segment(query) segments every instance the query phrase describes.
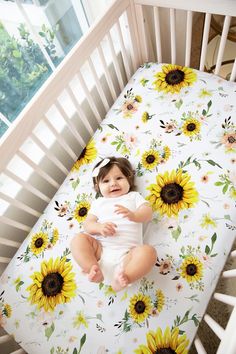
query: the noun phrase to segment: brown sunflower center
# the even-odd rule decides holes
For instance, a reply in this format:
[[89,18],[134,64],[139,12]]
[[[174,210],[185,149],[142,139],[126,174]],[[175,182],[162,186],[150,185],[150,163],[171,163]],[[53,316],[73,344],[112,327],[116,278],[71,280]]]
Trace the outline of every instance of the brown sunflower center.
[[229,144],[230,143],[232,143],[236,142],[236,139],[232,136],[231,135],[228,139]]
[[170,204],[176,203],[182,200],[183,194],[183,189],[179,184],[175,183],[171,183],[166,185],[162,188],[162,189],[160,194],[161,198],[165,203]]
[[82,151],[78,158],[78,160],[82,159],[84,157],[86,153],[86,146]]
[[180,83],[184,80],[184,76],[185,76],[184,72],[178,69],[177,70],[173,70],[169,72],[166,76],[165,81],[170,85],[175,85]]
[[47,296],[54,296],[60,293],[64,282],[63,277],[58,273],[49,273],[44,279],[42,283],[42,290],[44,295]]
[[81,207],[83,208],[80,208],[78,213],[80,217],[81,216],[82,217],[86,215],[87,213],[87,208],[85,207]]
[[146,158],[146,162],[149,164],[153,163],[155,161],[155,157],[152,155],[148,155]]
[[187,126],[187,130],[190,131],[194,131],[196,128],[196,124],[194,123],[189,123]]
[[127,107],[128,110],[132,110],[133,109],[133,105],[132,104],[128,104]]
[[136,313],[140,314],[144,312],[146,307],[143,301],[137,301],[135,305],[135,309]]
[[42,238],[40,237],[41,238],[37,238],[35,242],[35,247],[38,248],[42,247],[42,246],[44,242]]
[[186,266],[186,271],[188,275],[193,276],[196,274],[197,270],[197,268],[195,264],[188,264],[187,268]]
[[155,350],[155,354],[176,354],[176,351],[172,350],[174,349],[168,348],[162,348],[158,349],[156,352]]

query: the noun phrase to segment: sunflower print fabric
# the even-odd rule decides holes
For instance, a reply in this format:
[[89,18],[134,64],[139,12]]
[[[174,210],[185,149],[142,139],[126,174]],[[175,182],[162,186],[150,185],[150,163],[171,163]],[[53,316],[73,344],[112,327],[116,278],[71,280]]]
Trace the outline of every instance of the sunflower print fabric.
[[[35,354],[105,354],[145,354],[160,353],[187,354],[205,310],[233,243],[236,227],[236,85],[218,77],[178,65],[148,63],[139,68],[108,113],[99,128],[78,157],[68,176],[8,266],[0,281],[0,323],[28,353]],[[144,229],[144,242],[155,246],[158,255],[155,266],[147,276],[117,294],[109,283],[90,283],[71,256],[70,243],[74,235],[81,231],[93,200],[98,197],[92,185],[91,172],[96,163],[102,158],[115,155],[129,159],[135,171],[137,189],[151,205],[153,210],[153,219]]]

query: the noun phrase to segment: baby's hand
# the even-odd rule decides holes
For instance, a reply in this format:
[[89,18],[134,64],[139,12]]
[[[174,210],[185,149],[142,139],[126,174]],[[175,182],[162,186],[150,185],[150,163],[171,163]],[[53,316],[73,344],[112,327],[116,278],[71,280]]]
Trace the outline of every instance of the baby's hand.
[[116,208],[115,211],[116,214],[120,214],[124,217],[128,219],[130,221],[135,221],[135,213],[121,205],[115,205]]
[[111,222],[106,222],[101,224],[100,225],[100,233],[101,235],[106,237],[107,236],[114,236],[116,233],[116,229],[117,225]]

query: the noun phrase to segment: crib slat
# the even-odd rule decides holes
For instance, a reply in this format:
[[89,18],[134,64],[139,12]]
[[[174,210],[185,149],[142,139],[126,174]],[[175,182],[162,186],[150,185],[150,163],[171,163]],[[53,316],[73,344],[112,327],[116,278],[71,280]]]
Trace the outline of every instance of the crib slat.
[[208,40],[210,27],[211,18],[211,14],[207,13],[206,13],[204,25],[204,29],[202,42],[202,46],[200,58],[200,63],[199,70],[204,71],[205,60],[207,51]]
[[19,248],[21,244],[21,243],[8,239],[1,237],[0,238],[0,244],[16,248]]
[[34,162],[26,155],[21,151],[19,150],[17,154],[21,159],[33,168],[34,172],[37,172],[42,178],[48,182],[54,187],[57,189],[58,189],[60,185],[50,176],[44,171]]
[[49,120],[45,117],[43,120],[44,122],[52,132],[57,139],[57,142],[61,145],[64,150],[72,159],[72,160],[76,160],[77,156],[76,155],[70,147],[66,141],[63,137],[62,134],[58,133],[58,132]]
[[170,24],[171,42],[171,63],[174,64],[176,63],[176,32],[175,9],[170,9]]
[[236,269],[231,269],[233,270],[228,270],[223,272],[222,275],[223,278],[229,278],[233,277],[232,278],[236,277]]
[[27,354],[23,349],[19,349],[15,351],[10,353],[11,354]]
[[65,175],[67,175],[69,171],[68,171],[58,158],[45,146],[35,134],[36,133],[32,133],[31,136],[32,140],[42,149],[45,154]]
[[109,109],[109,105],[108,101],[101,84],[99,80],[98,76],[93,63],[90,57],[88,60],[88,64],[94,78],[98,92],[99,92],[101,100],[102,100],[105,110],[108,111]]
[[31,228],[31,227],[28,226],[17,221],[11,219],[5,216],[0,216],[0,221],[4,224],[6,224],[21,230],[28,232],[30,232]]
[[6,201],[12,205],[20,209],[25,211],[30,214],[35,216],[38,217],[42,214],[35,210],[18,200],[10,197],[10,196],[4,194],[0,192],[0,198]]
[[192,11],[187,11],[187,18],[186,35],[186,43],[185,60],[185,66],[189,67],[190,65],[191,50],[192,36],[192,21],[193,15]]
[[20,184],[21,186],[29,191],[41,199],[48,203],[50,202],[50,198],[48,197],[44,194],[28,183],[23,180],[19,177],[10,171],[9,170],[5,170],[4,173],[6,175],[12,179],[16,182]]
[[236,306],[236,297],[224,294],[218,293],[214,293],[214,297],[215,299],[224,303],[232,306]]
[[156,46],[157,62],[161,63],[162,61],[162,51],[161,40],[160,23],[159,13],[159,9],[158,7],[154,7],[154,22],[155,34]]
[[213,331],[218,337],[218,338],[222,339],[224,334],[224,329],[211,317],[207,314],[204,316],[204,320]]
[[112,55],[112,57],[116,73],[120,89],[120,91],[122,91],[124,87],[124,84],[120,68],[115,51],[113,42],[111,36],[110,32],[108,32],[107,36],[109,45]]
[[127,80],[129,80],[131,76],[131,72],[129,64],[130,61],[127,54],[125,47],[122,33],[121,28],[119,20],[116,24],[117,32],[118,30],[119,42],[121,47],[121,51],[123,59],[123,62],[127,78]]
[[230,78],[230,81],[235,81],[236,79],[236,57],[234,63],[232,70]]
[[108,70],[104,55],[101,45],[99,43],[98,50],[99,56],[102,63],[102,64],[104,71],[108,86],[110,90],[111,95],[114,101],[115,101],[117,97],[114,86],[109,70]]
[[228,33],[231,20],[231,16],[226,16],[225,19],[223,29],[221,36],[221,39],[218,53],[216,63],[216,67],[214,72],[217,76],[219,73],[220,69],[224,52],[225,47]]
[[2,335],[4,336],[0,336],[0,344],[2,344],[8,342],[14,338],[10,335]]
[[131,49],[131,56],[133,68],[133,71],[136,71],[140,64],[142,63],[141,52],[139,44],[139,37],[138,30],[136,25],[135,10],[135,6],[133,2],[130,2],[130,5],[127,9],[126,14],[128,19],[128,23],[130,24],[129,28],[130,42],[129,44]]
[[85,96],[87,99],[93,113],[96,118],[97,122],[100,123],[102,119],[99,112],[98,111],[93,99],[89,90],[82,75],[80,71],[77,74],[77,76],[81,85],[83,90],[84,90]]
[[199,337],[197,335],[194,341],[194,344],[198,354],[207,354],[207,353]]
[[0,255],[0,263],[5,264],[6,264],[10,263],[11,259],[12,258],[5,257],[1,257]]
[[140,40],[140,44],[142,49],[142,54],[141,52],[143,62],[148,62],[148,48],[146,35],[145,28],[145,22],[142,5],[136,5],[135,7],[138,23],[138,27]]
[[[83,124],[91,136],[92,134],[93,136],[93,129],[89,121],[83,111],[79,103],[78,102],[74,92],[73,91],[73,90],[69,85],[66,89],[69,94],[72,101],[75,106],[79,116],[80,116],[80,120]],[[86,143],[82,136],[79,134],[77,129],[71,121],[71,128],[75,127],[74,128],[73,134],[78,140],[81,146],[85,146],[86,144]],[[57,103],[56,105],[58,109],[60,107]],[[64,119],[66,120],[65,116]]]

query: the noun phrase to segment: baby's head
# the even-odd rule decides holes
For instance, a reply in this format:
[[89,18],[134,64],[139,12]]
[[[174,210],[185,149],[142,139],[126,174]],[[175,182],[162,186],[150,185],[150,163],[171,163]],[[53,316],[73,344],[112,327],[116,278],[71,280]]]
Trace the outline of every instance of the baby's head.
[[[119,157],[120,158],[114,157],[109,157],[98,162],[94,168],[92,175],[93,177],[93,182],[95,190],[102,196],[107,196],[108,186],[111,191],[113,187],[110,185],[113,183],[115,184],[114,189],[114,193],[109,194],[109,196],[116,196],[125,194],[135,189],[134,180],[134,171],[129,161],[125,158]],[[117,190],[120,189],[120,192]]]

